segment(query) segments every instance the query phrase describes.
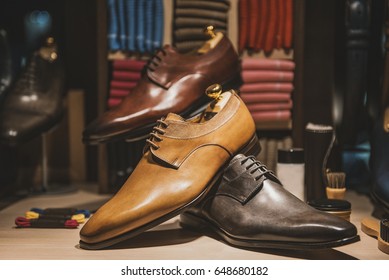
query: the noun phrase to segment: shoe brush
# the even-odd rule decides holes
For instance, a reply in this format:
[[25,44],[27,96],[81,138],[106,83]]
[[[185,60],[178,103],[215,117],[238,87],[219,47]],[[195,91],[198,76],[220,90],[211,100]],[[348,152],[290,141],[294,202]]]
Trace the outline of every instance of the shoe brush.
[[389,219],[384,219],[380,221],[370,218],[366,218],[362,220],[361,225],[361,230],[366,234],[373,237],[376,237],[378,241],[378,248],[383,252],[387,254],[389,254]]
[[346,176],[345,173],[341,172],[327,172],[327,185],[326,190],[327,198],[330,199],[340,199],[340,200],[344,199],[345,193],[346,192],[345,181]]

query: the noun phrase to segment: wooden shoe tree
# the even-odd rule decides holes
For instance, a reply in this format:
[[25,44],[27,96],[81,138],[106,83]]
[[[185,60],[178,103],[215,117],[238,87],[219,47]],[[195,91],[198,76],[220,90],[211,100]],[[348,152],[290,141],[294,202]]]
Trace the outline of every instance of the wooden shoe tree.
[[[368,235],[374,237],[376,237],[378,241],[378,248],[383,252],[387,254],[389,254],[389,242],[386,241],[382,239],[380,232],[380,221],[375,219],[370,218],[366,218],[361,221],[361,230]],[[388,225],[385,226],[388,227]],[[381,227],[383,226],[382,224]]]
[[210,39],[204,43],[204,44],[201,48],[197,50],[197,53],[202,54],[206,53],[210,50],[214,48],[220,41],[224,36],[221,32],[214,33],[214,28],[213,26],[209,26],[205,29],[205,33],[211,37],[211,39]]

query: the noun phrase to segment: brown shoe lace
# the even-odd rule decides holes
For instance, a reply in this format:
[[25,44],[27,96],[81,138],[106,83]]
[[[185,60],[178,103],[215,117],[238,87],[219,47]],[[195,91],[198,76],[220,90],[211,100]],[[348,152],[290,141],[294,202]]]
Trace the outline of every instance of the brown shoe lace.
[[168,123],[163,120],[165,119],[159,119],[161,120],[157,120],[157,124],[153,129],[153,130],[150,134],[150,135],[149,139],[146,140],[147,146],[146,144],[145,151],[146,151],[148,147],[150,147],[156,150],[160,148],[160,146],[154,142],[160,142],[164,140],[159,136],[162,135],[165,133],[165,129],[168,127]]
[[159,48],[152,57],[147,63],[145,68],[149,69],[151,71],[155,71],[159,64],[163,59],[163,57],[167,55],[167,54],[164,48]]

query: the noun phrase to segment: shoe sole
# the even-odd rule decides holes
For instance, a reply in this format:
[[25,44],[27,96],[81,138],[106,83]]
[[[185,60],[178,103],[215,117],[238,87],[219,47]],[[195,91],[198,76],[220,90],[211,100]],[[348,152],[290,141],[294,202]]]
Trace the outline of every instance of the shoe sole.
[[296,250],[319,249],[323,249],[336,247],[345,245],[353,243],[358,241],[361,239],[358,235],[346,238],[333,241],[325,242],[301,242],[279,241],[255,240],[242,239],[232,236],[209,221],[203,218],[197,216],[190,213],[182,213],[180,216],[180,226],[188,229],[203,233],[205,233],[210,230],[215,233],[223,239],[226,243],[236,247],[254,249],[252,248],[273,249],[291,249]]
[[[92,145],[96,145],[111,142],[119,141],[123,140],[127,142],[133,142],[141,140],[148,138],[152,129],[158,122],[152,122],[154,123],[147,124],[141,127],[122,133],[114,135],[110,135],[102,137],[90,138],[83,137],[82,141],[85,144]],[[177,114],[185,118],[189,118],[193,117],[206,109],[211,100],[205,96],[197,100],[194,104],[184,111]],[[235,89],[239,88],[243,83],[240,74],[238,76],[223,84],[222,87],[224,91]]]
[[[225,166],[222,166],[216,174],[211,181],[197,197],[185,205],[155,220],[136,229],[130,231],[118,236],[101,242],[95,243],[88,243],[80,240],[79,244],[82,249],[95,250],[103,249],[111,246],[123,241],[127,240],[140,234],[141,233],[158,225],[180,214],[188,208],[195,205],[203,199],[209,192],[220,180]],[[239,151],[236,154],[242,153],[246,155],[257,155],[260,153],[261,149],[258,138],[255,133],[254,134],[248,143]],[[227,160],[226,164],[229,162]]]

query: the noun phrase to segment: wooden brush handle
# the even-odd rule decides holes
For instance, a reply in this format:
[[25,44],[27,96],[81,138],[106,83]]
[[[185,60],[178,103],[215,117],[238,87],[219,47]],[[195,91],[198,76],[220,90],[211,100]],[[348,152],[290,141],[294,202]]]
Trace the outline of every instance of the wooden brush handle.
[[328,200],[329,199],[338,199],[343,200],[345,195],[346,189],[347,188],[336,188],[326,187],[326,192]]

